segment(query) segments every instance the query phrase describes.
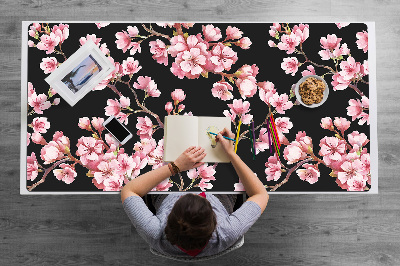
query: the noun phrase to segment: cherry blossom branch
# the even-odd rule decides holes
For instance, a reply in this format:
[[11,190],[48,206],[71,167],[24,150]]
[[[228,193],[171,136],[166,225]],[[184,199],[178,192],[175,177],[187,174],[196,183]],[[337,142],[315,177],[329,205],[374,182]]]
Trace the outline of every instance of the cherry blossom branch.
[[349,84],[348,86],[353,89],[355,90],[353,91],[356,91],[361,97],[364,96],[363,92],[360,91],[357,86],[353,85],[354,84]]
[[109,84],[107,84],[108,89],[109,88],[114,92],[120,97],[123,96],[121,92],[119,92],[115,85]]
[[126,81],[119,80],[120,82],[125,84],[128,85],[129,89],[133,92],[135,99],[136,102],[139,108],[140,106],[141,110],[136,110],[135,113],[139,112],[143,112],[147,113],[151,115],[156,119],[158,123],[161,128],[164,128],[164,124],[163,123],[160,119],[158,115],[151,111],[146,107],[139,102],[138,97],[136,92],[131,86],[129,82],[124,82]]
[[152,34],[147,37],[156,36],[163,37],[169,40],[172,38],[169,36],[155,31],[151,28],[152,29],[147,28],[143,23],[142,26],[147,32],[151,33]]
[[48,174],[56,167],[60,164],[64,162],[69,160],[69,158],[65,158],[55,163],[50,167],[46,169],[41,180],[40,180],[34,184],[30,186],[27,186],[28,191],[31,191],[39,185],[44,182]]
[[271,188],[270,192],[271,191],[275,191],[284,184],[288,182],[291,175],[294,171],[305,163],[313,159],[310,158],[308,159],[306,159],[298,163],[293,167],[289,170],[284,180],[277,184],[273,186],[267,186]]

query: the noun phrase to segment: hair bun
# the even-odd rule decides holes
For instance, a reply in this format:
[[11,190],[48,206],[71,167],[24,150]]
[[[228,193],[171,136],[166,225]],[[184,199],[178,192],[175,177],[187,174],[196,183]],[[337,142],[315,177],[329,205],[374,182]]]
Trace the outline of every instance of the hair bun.
[[185,221],[180,219],[180,220],[177,221],[180,227],[181,231],[186,231],[188,229],[189,225]]

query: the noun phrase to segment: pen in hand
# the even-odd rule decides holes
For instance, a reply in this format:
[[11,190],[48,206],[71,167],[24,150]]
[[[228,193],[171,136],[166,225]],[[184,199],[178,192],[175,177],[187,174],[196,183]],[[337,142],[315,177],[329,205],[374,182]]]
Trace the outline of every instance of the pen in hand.
[[[231,138],[224,136],[222,136],[223,138],[234,141],[235,143],[235,140]],[[213,132],[207,132],[207,133],[215,135],[219,135]]]

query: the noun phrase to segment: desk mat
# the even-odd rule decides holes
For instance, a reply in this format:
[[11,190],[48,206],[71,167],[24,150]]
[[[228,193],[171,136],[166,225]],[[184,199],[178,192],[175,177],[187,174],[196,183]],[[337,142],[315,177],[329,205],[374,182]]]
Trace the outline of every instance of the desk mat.
[[[24,23],[23,30],[23,66],[26,83],[22,84],[23,134],[21,159],[21,190],[31,194],[37,192],[81,192],[118,191],[132,178],[163,165],[163,123],[165,115],[228,116],[232,122],[232,131],[236,134],[240,120],[241,125],[237,152],[246,164],[253,170],[269,191],[293,193],[366,192],[377,189],[371,179],[370,161],[371,147],[371,132],[369,99],[370,93],[368,56],[369,48],[367,24],[361,23],[96,23],[83,22],[61,23]],[[70,106],[43,80],[90,38],[116,67],[114,72],[74,106]],[[235,192],[245,190],[230,164],[214,164],[210,163],[165,180],[152,191],[190,191]],[[308,108],[299,104],[294,93],[294,85],[306,75],[317,75],[325,79],[330,90],[328,100],[319,108]],[[120,148],[101,125],[111,114],[118,117],[135,136]],[[274,115],[278,135],[281,143],[280,156],[270,152],[265,119],[271,111]],[[255,125],[256,153],[253,159],[249,134],[251,120]]]

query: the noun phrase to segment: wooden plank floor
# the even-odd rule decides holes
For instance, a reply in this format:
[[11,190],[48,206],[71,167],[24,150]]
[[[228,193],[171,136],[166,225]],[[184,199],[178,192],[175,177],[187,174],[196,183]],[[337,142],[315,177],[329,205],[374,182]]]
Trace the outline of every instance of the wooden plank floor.
[[380,1],[364,0],[298,1],[282,0],[275,3],[268,1],[231,1],[227,0],[199,1],[147,1],[107,0],[91,1],[76,0],[70,1],[0,1],[0,167],[0,265],[144,265],[179,264],[153,256],[144,241],[140,238],[124,213],[118,196],[19,196],[20,89],[21,35],[21,20],[130,20],[147,21],[151,20],[244,21],[376,21],[377,43],[378,132],[379,138],[379,195],[366,196],[326,195],[272,195],[265,213],[246,235],[244,247],[226,256],[207,263],[213,265],[400,265],[400,188],[399,163],[400,143],[398,139],[400,128],[399,108],[400,56],[399,50],[400,34],[399,22],[400,2],[393,0]]

